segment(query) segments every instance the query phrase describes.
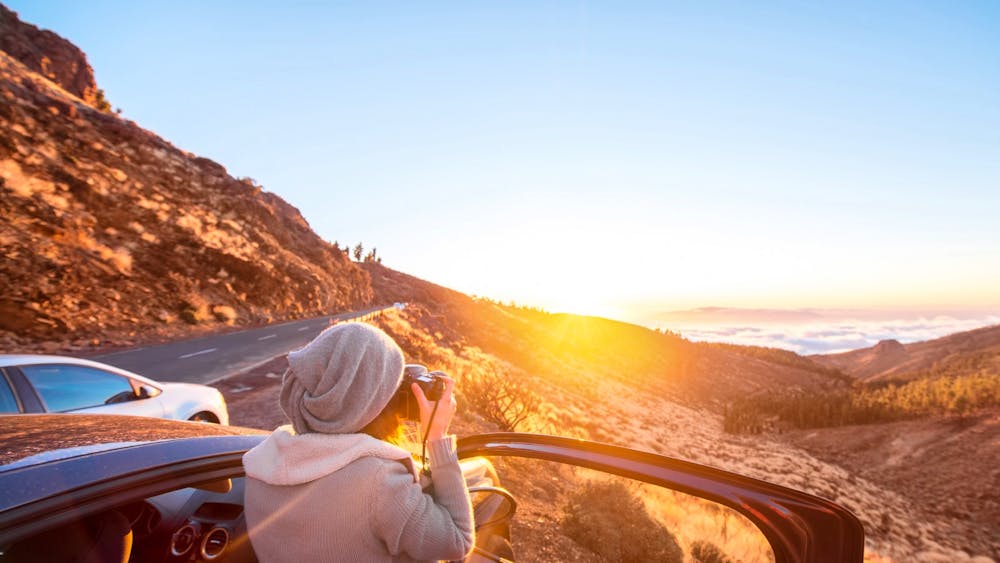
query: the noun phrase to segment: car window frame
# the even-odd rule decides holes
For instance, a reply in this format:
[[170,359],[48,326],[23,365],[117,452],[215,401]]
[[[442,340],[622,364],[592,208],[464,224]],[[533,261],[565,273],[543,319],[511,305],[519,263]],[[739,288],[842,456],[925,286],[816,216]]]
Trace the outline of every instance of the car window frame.
[[12,388],[22,406],[22,413],[46,413],[44,405],[34,388],[20,370],[18,366],[7,366],[0,369],[12,384]]
[[7,374],[5,369],[0,368],[0,376],[6,384],[15,402],[15,405],[17,409],[16,413],[9,413],[12,414],[20,414],[25,412],[23,403],[16,388],[14,383],[9,375]]

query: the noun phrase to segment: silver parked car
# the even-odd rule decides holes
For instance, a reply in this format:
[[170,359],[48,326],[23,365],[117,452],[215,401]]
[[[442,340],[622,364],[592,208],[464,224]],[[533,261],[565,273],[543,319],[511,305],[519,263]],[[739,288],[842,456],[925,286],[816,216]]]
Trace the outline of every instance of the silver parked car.
[[56,412],[99,414],[121,414],[228,424],[229,419],[225,399],[217,389],[203,385],[184,383],[161,383],[122,369],[98,362],[70,357],[37,355],[0,355],[0,413],[33,413]]

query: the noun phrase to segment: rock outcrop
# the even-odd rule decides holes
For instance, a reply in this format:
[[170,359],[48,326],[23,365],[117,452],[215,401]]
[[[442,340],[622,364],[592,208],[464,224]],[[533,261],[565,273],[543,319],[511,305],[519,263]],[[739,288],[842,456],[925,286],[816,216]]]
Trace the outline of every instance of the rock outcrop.
[[29,69],[53,81],[69,93],[81,99],[88,105],[96,108],[106,104],[99,93],[92,69],[84,53],[69,41],[50,31],[40,29],[30,24],[20,21],[16,13],[0,4],[0,50],[22,63]]

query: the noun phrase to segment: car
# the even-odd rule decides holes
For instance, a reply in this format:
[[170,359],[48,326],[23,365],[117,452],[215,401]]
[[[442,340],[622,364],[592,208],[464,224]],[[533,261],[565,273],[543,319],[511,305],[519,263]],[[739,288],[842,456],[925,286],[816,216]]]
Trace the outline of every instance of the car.
[[200,384],[159,382],[122,369],[95,361],[63,356],[31,355],[0,355],[0,413],[92,413],[121,414],[228,424],[229,417],[225,399],[217,389]]
[[[140,417],[85,415],[0,415],[0,560],[9,561],[88,559],[127,561],[219,561],[247,563],[256,562],[243,513],[243,454],[267,436],[260,430]],[[478,546],[466,561],[511,561],[516,553],[525,560],[572,559],[548,528],[541,549],[551,550],[543,557],[522,552],[529,538],[509,535],[520,517],[518,506],[559,484],[559,470],[520,473],[528,485],[519,493],[502,489],[499,480],[521,463],[539,461],[574,470],[587,470],[709,500],[738,512],[761,531],[776,562],[838,563],[863,561],[864,531],[856,516],[833,502],[787,488],[697,464],[627,448],[562,437],[519,433],[492,433],[461,438],[458,447],[461,463],[482,469],[483,458],[494,464],[491,486],[473,487]],[[523,517],[546,526],[546,514]]]

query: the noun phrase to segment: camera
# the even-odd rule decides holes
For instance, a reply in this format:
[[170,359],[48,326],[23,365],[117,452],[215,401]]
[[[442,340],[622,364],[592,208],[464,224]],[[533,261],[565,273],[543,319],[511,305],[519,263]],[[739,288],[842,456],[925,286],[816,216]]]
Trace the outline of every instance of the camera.
[[419,420],[419,408],[411,388],[412,383],[417,383],[429,401],[440,401],[445,388],[445,382],[438,375],[445,375],[439,371],[429,372],[423,365],[415,364],[407,364],[404,369],[403,379],[398,392],[399,397],[402,402],[402,413],[408,420]]

